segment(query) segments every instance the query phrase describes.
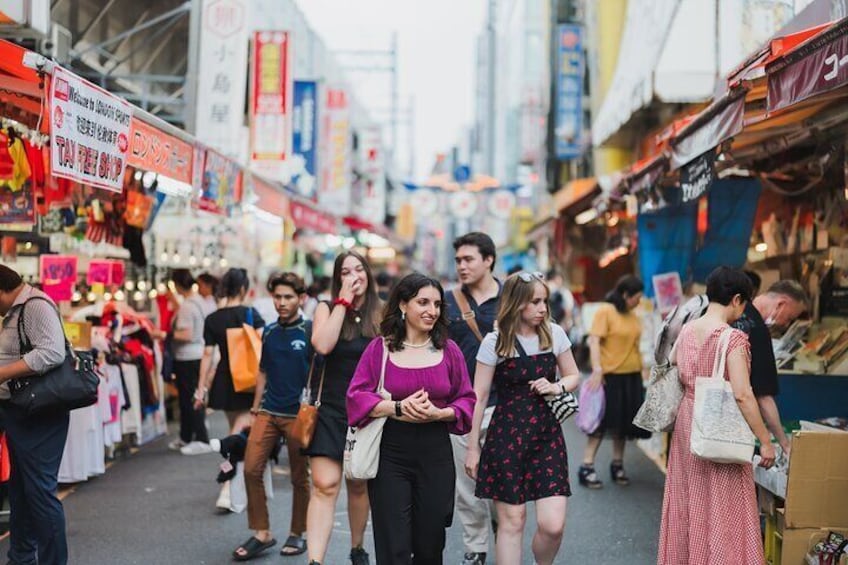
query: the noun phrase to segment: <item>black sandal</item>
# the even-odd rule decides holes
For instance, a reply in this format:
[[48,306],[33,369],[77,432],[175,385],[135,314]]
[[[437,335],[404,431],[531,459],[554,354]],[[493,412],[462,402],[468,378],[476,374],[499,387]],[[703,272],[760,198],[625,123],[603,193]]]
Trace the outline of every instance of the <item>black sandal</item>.
[[623,461],[613,461],[610,466],[611,477],[614,482],[620,485],[625,486],[629,485],[630,481],[623,467]]
[[[287,539],[280,552],[280,555],[285,556],[296,556],[304,553],[307,549],[307,541],[302,536],[290,535]],[[285,551],[288,549],[291,549],[295,551]]]
[[[235,550],[232,555],[235,561],[247,561],[254,558],[264,551],[276,545],[277,541],[273,538],[267,542],[263,542],[254,536],[253,536]],[[241,549],[245,551],[245,553],[241,554],[237,551]]]

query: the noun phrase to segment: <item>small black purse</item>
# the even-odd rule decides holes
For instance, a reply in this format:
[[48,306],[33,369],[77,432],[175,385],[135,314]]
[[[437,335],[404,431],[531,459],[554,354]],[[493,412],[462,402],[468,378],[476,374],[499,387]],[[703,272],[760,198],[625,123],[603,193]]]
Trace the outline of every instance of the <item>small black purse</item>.
[[[91,352],[74,352],[66,338],[65,343],[65,357],[63,363],[43,374],[10,380],[9,385],[11,396],[10,403],[20,409],[28,416],[50,413],[60,413],[92,405],[97,401],[100,378],[96,371],[95,359]],[[26,304],[33,300],[49,301],[41,297],[32,297],[24,303],[18,318],[18,331],[21,357],[34,349],[25,331],[24,318]],[[56,310],[57,316],[61,317]]]

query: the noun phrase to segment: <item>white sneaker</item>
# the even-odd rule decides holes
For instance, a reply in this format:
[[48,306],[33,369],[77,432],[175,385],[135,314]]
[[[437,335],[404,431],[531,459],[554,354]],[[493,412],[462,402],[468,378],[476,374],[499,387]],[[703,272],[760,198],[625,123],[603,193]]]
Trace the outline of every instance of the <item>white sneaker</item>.
[[213,451],[218,452],[220,452],[221,446],[221,440],[216,438],[212,438],[214,439],[210,439],[209,444]]
[[184,455],[198,455],[212,453],[214,449],[207,443],[197,441],[193,441],[179,450]]
[[174,451],[180,451],[183,447],[188,445],[179,438],[177,438],[169,443],[168,445],[168,449]]

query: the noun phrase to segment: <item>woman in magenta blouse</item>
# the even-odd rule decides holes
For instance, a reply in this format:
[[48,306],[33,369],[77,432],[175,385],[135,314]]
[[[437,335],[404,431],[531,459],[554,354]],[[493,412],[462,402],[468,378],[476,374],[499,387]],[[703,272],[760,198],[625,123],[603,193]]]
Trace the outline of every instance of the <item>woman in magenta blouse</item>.
[[[414,553],[416,565],[441,564],[445,541],[445,530],[452,523],[455,477],[449,433],[461,435],[469,432],[476,399],[459,346],[448,338],[446,313],[443,307],[444,291],[437,280],[415,273],[403,278],[392,291],[384,311],[381,332],[383,336],[372,341],[361,358],[347,393],[347,412],[350,426],[364,426],[374,418],[387,417],[381,444],[378,475],[368,485],[377,560],[378,564],[409,563]],[[381,372],[384,342],[389,349],[384,385],[393,400],[384,400],[376,392]]]

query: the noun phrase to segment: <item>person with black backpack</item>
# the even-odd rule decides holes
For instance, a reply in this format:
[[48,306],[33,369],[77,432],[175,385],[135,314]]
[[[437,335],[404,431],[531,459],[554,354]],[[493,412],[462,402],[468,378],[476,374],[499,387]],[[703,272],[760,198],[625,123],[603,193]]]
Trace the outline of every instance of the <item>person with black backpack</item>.
[[304,536],[310,492],[306,456],[300,451],[303,447],[291,432],[300,405],[301,395],[307,381],[312,353],[311,342],[312,323],[303,319],[300,310],[306,298],[306,286],[302,278],[293,273],[284,273],[269,280],[267,288],[273,299],[278,316],[277,322],[270,324],[265,330],[259,371],[251,412],[254,416],[244,457],[244,475],[247,494],[248,525],[255,533],[232,553],[236,561],[248,560],[276,544],[270,526],[265,487],[263,477],[268,460],[282,437],[286,438],[293,490],[293,501],[290,532],[281,552],[283,556],[299,555],[307,550]]
[[[54,303],[46,294],[24,283],[20,275],[8,267],[0,264],[0,316],[3,320],[0,335],[0,426],[5,432],[13,472],[8,483],[10,507],[10,547],[7,555],[10,563],[39,563],[53,565],[64,565],[68,559],[64,510],[57,496],[59,469],[69,426],[69,411],[59,409],[33,416],[11,402],[10,384],[12,380],[41,376],[64,363],[66,355],[66,341],[61,319]],[[29,344],[27,352],[23,343]]]

